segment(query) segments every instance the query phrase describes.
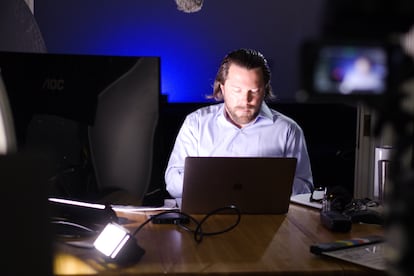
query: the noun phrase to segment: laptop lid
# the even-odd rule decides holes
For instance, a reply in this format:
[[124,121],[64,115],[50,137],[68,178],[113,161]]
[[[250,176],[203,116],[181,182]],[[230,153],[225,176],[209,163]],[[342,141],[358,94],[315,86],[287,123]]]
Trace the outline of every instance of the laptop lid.
[[296,158],[256,157],[187,157],[185,161],[182,203],[181,204],[181,211],[190,214],[206,214],[216,209],[231,205],[235,205],[243,214],[282,214],[288,211],[293,182],[296,168]]

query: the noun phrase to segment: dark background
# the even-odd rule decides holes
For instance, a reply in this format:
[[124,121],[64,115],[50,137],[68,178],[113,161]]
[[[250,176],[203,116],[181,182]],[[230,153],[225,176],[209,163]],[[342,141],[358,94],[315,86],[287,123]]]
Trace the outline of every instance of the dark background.
[[35,16],[49,52],[60,53],[124,55],[148,55],[161,57],[161,85],[162,93],[167,96],[170,102],[205,102],[205,95],[211,93],[213,81],[220,61],[227,52],[239,47],[254,48],[260,51],[267,57],[273,73],[272,81],[275,92],[282,101],[293,101],[298,87],[298,47],[303,39],[315,36],[320,28],[320,16],[323,0],[292,0],[288,1],[274,0],[205,0],[201,11],[194,13],[185,13],[178,10],[174,0],[106,0],[35,0]]
[[[343,185],[352,192],[353,186],[356,139],[356,104],[326,103],[298,103],[295,95],[301,87],[299,73],[302,63],[298,52],[303,42],[309,39],[324,38],[347,40],[375,39],[384,40],[390,33],[407,31],[414,9],[413,1],[401,0],[360,0],[297,0],[287,1],[265,0],[205,0],[201,11],[189,14],[178,11],[174,0],[153,0],[149,1],[123,0],[102,1],[98,0],[35,0],[34,8],[36,23],[42,38],[34,41],[30,50],[29,37],[25,42],[19,34],[23,33],[18,24],[2,24],[2,26],[13,26],[15,30],[2,27],[10,37],[14,31],[16,43],[7,49],[19,51],[32,50],[60,54],[147,56],[159,56],[161,60],[161,91],[163,98],[156,135],[153,174],[150,190],[163,189],[163,172],[176,134],[184,116],[199,106],[206,104],[205,95],[211,93],[211,87],[220,61],[227,52],[239,47],[254,48],[262,52],[267,58],[272,71],[272,84],[278,100],[270,105],[297,120],[304,130],[308,145],[316,186]],[[29,28],[30,32],[35,33],[36,28]],[[5,14],[13,16],[13,11]],[[10,40],[3,40],[4,45]]]

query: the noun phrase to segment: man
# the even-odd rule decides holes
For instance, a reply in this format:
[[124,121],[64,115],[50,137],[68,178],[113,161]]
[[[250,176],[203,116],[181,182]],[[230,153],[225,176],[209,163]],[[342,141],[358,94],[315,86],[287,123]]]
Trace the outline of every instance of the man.
[[292,194],[309,193],[313,188],[313,179],[305,139],[301,128],[296,122],[284,115],[268,107],[264,100],[273,98],[270,81],[271,75],[267,62],[263,55],[257,51],[249,49],[238,49],[228,54],[223,60],[217,74],[214,84],[214,89],[212,97],[221,103],[215,104],[200,108],[187,116],[177,136],[165,173],[166,188],[172,197],[180,199],[182,195],[185,157],[190,156],[232,156],[255,157],[259,156],[268,157],[297,157],[297,166]]

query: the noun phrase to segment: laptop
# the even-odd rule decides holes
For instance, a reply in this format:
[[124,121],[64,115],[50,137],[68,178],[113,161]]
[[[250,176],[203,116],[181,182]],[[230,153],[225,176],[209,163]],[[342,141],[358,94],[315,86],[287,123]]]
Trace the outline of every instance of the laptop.
[[288,211],[296,167],[297,162],[296,158],[277,157],[187,157],[185,161],[182,202],[181,203],[181,211],[190,214],[207,214],[214,210],[231,205],[235,205],[243,214],[283,214]]

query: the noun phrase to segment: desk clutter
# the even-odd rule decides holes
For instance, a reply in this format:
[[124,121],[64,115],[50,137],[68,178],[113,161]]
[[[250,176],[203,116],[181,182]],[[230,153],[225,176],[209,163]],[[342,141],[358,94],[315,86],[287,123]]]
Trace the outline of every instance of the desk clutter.
[[[321,224],[327,229],[333,232],[340,232],[344,233],[351,232],[353,224],[370,224],[384,226],[384,211],[381,203],[367,198],[361,199],[354,199],[344,191],[339,188],[335,188],[330,191],[326,188],[320,188],[315,189],[312,193],[306,196],[302,195],[302,200],[307,200],[311,204],[320,204],[315,207],[319,209]],[[373,269],[382,271],[386,270],[385,251],[386,245],[384,236],[380,235],[370,235],[372,236],[356,237],[328,242],[314,244],[310,246],[310,252],[317,255],[324,255],[353,263]]]
[[315,208],[320,210],[320,218],[322,225],[334,232],[347,232],[351,230],[352,224],[357,223],[361,223],[383,225],[385,220],[384,213],[384,207],[382,203],[368,198],[359,199],[355,199],[340,187],[334,187],[330,189],[318,187],[311,193],[296,195],[291,197],[291,202]]
[[[51,221],[55,235],[66,244],[87,249],[95,249],[105,256],[106,261],[121,264],[126,264],[138,262],[145,253],[145,249],[139,245],[136,236],[141,229],[150,222],[153,224],[170,224],[178,226],[192,234],[194,239],[197,243],[201,243],[204,237],[217,235],[225,233],[233,229],[239,224],[241,217],[241,213],[237,206],[233,205],[215,209],[207,213],[200,219],[176,209],[164,210],[155,214],[151,215],[133,231],[126,229],[122,224],[122,219],[118,217],[111,205],[107,205],[57,198],[49,198],[49,202],[52,212]],[[205,222],[211,217],[218,214],[225,214],[234,216],[235,218],[232,223],[222,228],[211,231],[203,229]],[[73,240],[73,238],[85,238],[85,241]]]
[[[321,226],[318,209],[291,204],[287,214],[277,215],[247,215],[238,216],[237,212],[213,215],[207,218],[203,215],[190,216],[200,222],[204,221],[200,227],[192,222],[192,218],[173,209],[165,210],[125,206],[114,206],[117,215],[115,220],[103,223],[101,228],[92,235],[79,238],[66,238],[56,237],[54,244],[54,275],[73,275],[89,273],[108,275],[159,275],[163,274],[184,275],[215,275],[242,274],[263,275],[276,274],[319,275],[326,272],[330,275],[353,273],[360,275],[372,275],[373,271],[349,262],[328,260],[308,251],[311,245],[356,237],[363,237],[384,234],[381,226],[369,224],[356,224],[349,233],[334,233]],[[125,249],[117,246],[125,242]],[[112,244],[112,248],[105,247],[107,243]],[[185,228],[192,228],[193,232],[189,231]]]
[[[57,237],[74,238],[89,238],[89,243],[69,242],[67,244],[90,249],[95,249],[104,255],[107,261],[122,264],[139,261],[145,253],[145,249],[140,246],[136,236],[147,223],[158,224],[170,224],[178,226],[191,234],[195,242],[200,244],[204,237],[222,234],[230,231],[238,226],[242,214],[238,207],[233,205],[216,209],[206,214],[200,219],[174,208],[171,204],[167,205],[167,210],[156,209],[157,213],[151,215],[132,231],[123,227],[124,221],[117,216],[116,210],[131,211],[131,206],[126,207],[97,204],[54,198],[48,198],[53,210],[52,223]],[[319,211],[320,224],[332,232],[351,232],[353,223],[384,224],[380,213],[368,220],[360,213],[375,212],[369,209],[378,207],[377,203],[369,199],[357,200],[341,195],[327,192],[327,189],[316,189],[312,194],[308,195],[308,201],[321,205],[316,207]],[[222,228],[213,231],[204,229],[205,222],[211,217],[217,214],[232,215],[234,218],[232,222]],[[149,209],[137,208],[132,209],[142,213]]]
[[[337,206],[334,201],[327,202],[326,190],[312,195],[307,195],[307,200],[320,204],[321,208],[312,208],[291,204],[288,213],[279,215],[259,214],[242,214],[236,206],[228,206],[212,211],[206,215],[198,214],[193,216],[176,209],[175,201],[166,200],[163,207],[106,205],[49,198],[55,210],[53,223],[68,232],[56,232],[55,243],[55,266],[54,271],[56,275],[70,274],[75,275],[72,268],[61,263],[60,258],[68,255],[77,257],[87,267],[98,274],[113,270],[127,275],[132,271],[135,275],[150,270],[157,276],[161,272],[178,274],[191,272],[197,274],[206,269],[215,274],[219,274],[225,271],[253,273],[257,275],[271,271],[286,272],[294,270],[301,274],[305,272],[320,272],[321,267],[335,273],[355,270],[359,272],[367,268],[379,271],[385,269],[383,255],[383,243],[379,242],[384,231],[381,225],[358,223],[345,231],[335,231],[323,226],[323,221],[317,219],[329,208]],[[351,199],[344,207],[340,214],[345,217],[345,212],[357,211],[374,203],[367,201],[356,201]],[[328,256],[347,261],[342,263],[328,262],[323,258],[312,257],[312,255]],[[247,264],[242,268],[233,266],[236,260],[243,260]],[[72,236],[68,235],[75,229],[75,225],[86,231],[72,232]],[[293,254],[288,256],[289,262],[285,262],[287,250]],[[373,241],[370,237],[378,237],[378,244]],[[357,247],[355,241],[364,246]],[[356,268],[352,263],[364,267]],[[297,245],[297,239],[304,241]],[[262,254],[269,255],[262,259]],[[246,249],[244,244],[250,244]],[[364,258],[369,261],[361,262]],[[367,254],[374,252],[379,254]]]

